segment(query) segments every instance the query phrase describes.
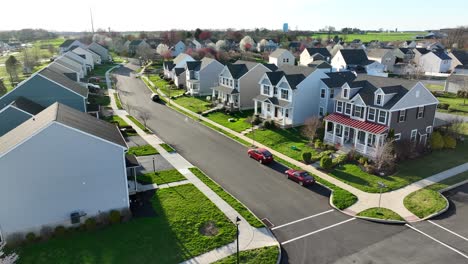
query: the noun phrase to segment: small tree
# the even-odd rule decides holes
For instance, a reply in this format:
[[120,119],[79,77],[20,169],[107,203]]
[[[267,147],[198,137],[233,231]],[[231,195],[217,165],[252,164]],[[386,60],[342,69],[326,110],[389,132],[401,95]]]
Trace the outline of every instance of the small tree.
[[325,170],[331,170],[333,166],[333,162],[332,160],[329,156],[325,156],[321,158],[320,163],[320,167],[324,169]]
[[391,170],[396,167],[396,161],[394,153],[394,140],[387,140],[381,147],[377,148],[377,150],[375,158],[375,166],[378,171],[380,171],[385,168],[387,168]]
[[17,254],[15,253],[8,254],[8,255],[3,252],[4,244],[0,245],[0,264],[14,264],[18,259],[19,258]]
[[147,127],[147,121],[150,119],[151,115],[148,111],[139,111],[138,117],[142,120],[144,126]]
[[311,152],[304,152],[303,151],[302,156],[304,163],[309,164],[311,161],[312,156]]
[[0,95],[2,95],[6,93],[7,91],[6,86],[5,86],[3,78],[0,78]]
[[430,144],[432,149],[435,150],[439,150],[443,148],[444,148],[444,141],[442,135],[441,136],[440,132],[436,131],[431,135]]
[[302,130],[303,135],[307,137],[311,143],[312,143],[317,133],[317,131],[322,125],[322,121],[318,118],[320,117],[311,117],[305,121],[305,124]]
[[10,77],[10,82],[13,83],[18,80],[18,76],[17,72],[20,65],[19,61],[12,55],[5,61],[5,64],[6,70]]

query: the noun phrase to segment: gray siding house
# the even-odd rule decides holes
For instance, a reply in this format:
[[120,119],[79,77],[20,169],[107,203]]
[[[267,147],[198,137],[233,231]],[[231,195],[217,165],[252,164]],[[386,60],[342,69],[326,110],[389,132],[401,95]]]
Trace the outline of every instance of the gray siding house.
[[97,54],[101,57],[101,62],[107,62],[111,60],[111,57],[109,53],[108,49],[97,43],[93,42],[86,48],[93,52]]
[[425,144],[433,129],[435,113],[438,101],[422,83],[407,80],[376,77],[365,75],[361,75],[352,81],[348,81],[342,85],[339,93],[335,95],[335,112],[325,117],[326,129],[324,141],[338,146],[344,149],[354,149],[362,154],[373,158],[378,153],[378,149],[382,146],[389,132],[393,131],[395,135],[395,140],[403,140],[413,144]]
[[48,68],[44,68],[16,86],[12,91],[0,97],[0,108],[3,108],[15,101],[20,97],[23,97],[44,107],[47,107],[57,102],[61,103],[83,112],[87,111],[86,105],[88,93],[88,89],[79,85],[62,74],[55,72]]
[[186,62],[185,72],[186,74],[186,88],[189,95],[196,96],[203,96],[212,94],[212,87],[216,86],[219,79],[219,75],[225,66],[215,59],[207,58],[206,57],[199,61],[190,61]]
[[56,103],[0,138],[0,165],[3,175],[9,175],[0,179],[0,205],[4,213],[0,214],[0,229],[2,240],[7,240],[14,233],[40,232],[41,228],[45,226],[53,227],[58,225],[71,226],[71,214],[77,212],[81,217],[81,223],[85,218],[95,216],[102,212],[107,212],[111,210],[129,208],[128,186],[125,161],[126,144],[117,127],[61,104]]

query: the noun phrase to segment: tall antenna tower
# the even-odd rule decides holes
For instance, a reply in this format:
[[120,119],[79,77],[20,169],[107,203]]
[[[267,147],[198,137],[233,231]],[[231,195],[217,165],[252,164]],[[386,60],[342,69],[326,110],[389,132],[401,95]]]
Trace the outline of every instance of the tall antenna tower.
[[94,30],[93,17],[91,7],[90,9],[90,16],[91,20],[92,32],[94,35]]

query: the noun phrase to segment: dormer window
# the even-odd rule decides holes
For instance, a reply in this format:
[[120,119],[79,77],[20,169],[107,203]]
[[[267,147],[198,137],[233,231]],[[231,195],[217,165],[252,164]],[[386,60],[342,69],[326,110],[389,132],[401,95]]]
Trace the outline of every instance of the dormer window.
[[349,97],[349,90],[350,89],[347,88],[343,89],[343,98],[344,98],[348,99]]
[[270,86],[268,85],[263,85],[263,94],[265,95],[269,95],[270,93]]
[[380,94],[378,94],[376,100],[376,104],[380,106],[382,106],[383,100],[383,96]]

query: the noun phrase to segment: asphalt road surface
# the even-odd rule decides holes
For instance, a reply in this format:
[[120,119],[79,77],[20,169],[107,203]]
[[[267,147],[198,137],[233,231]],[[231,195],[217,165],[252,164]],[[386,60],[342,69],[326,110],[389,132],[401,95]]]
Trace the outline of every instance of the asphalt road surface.
[[[285,168],[279,164],[264,166],[247,157],[247,148],[225,136],[192,120],[162,104],[151,102],[150,97],[151,93],[140,79],[134,77],[132,72],[137,66],[129,64],[116,71],[120,96],[124,104],[130,105],[131,115],[138,116],[138,112],[149,112],[151,116],[147,124],[159,137],[172,146],[189,161],[204,171],[213,179],[247,206],[261,219],[267,218],[272,224],[271,229],[282,245],[282,263],[425,263],[468,263],[468,241],[458,242],[452,246],[418,231],[411,226],[399,225],[384,225],[352,218],[334,210],[329,205],[329,191],[317,185],[309,188],[304,188],[286,178],[283,174]],[[446,217],[452,218],[453,214]]]

